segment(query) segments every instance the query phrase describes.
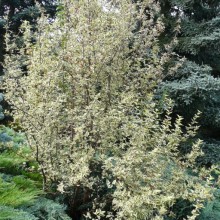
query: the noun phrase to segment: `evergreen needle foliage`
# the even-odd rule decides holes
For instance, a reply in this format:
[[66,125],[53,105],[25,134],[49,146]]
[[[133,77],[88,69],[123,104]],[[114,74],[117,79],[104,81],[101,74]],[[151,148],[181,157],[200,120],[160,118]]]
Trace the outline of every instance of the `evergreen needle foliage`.
[[0,204],[2,205],[16,207],[23,204],[28,203],[29,203],[41,192],[38,189],[31,187],[30,181],[26,180],[21,177],[20,180],[18,178],[16,179],[12,182],[9,182],[3,181],[1,178],[0,183]]
[[[152,99],[152,93],[156,85],[162,80],[163,65],[169,59],[169,54],[161,52],[158,45],[158,37],[164,29],[159,15],[160,7],[154,0],[139,1],[132,3],[128,0],[79,0],[62,0],[56,19],[52,22],[42,15],[38,22],[38,31],[34,33],[27,21],[23,25],[24,47],[20,49],[18,54],[13,53],[17,48],[9,33],[6,36],[8,54],[5,58],[5,84],[7,92],[6,97],[13,107],[15,120],[21,123],[43,176],[45,187],[54,182],[60,192],[65,193],[71,197],[70,208],[78,207],[78,212],[87,219],[137,220],[162,219],[166,215],[173,215],[168,211],[178,199],[188,200],[195,206],[188,219],[194,220],[206,200],[211,197],[211,185],[210,170],[198,169],[194,166],[197,156],[201,155],[200,141],[194,143],[190,152],[184,156],[179,155],[178,147],[190,137],[194,136],[197,129],[195,119],[184,134],[182,130],[182,118],[178,117],[175,123],[171,123],[171,107],[167,105],[167,115],[162,122],[161,115]],[[23,70],[24,64],[28,71],[24,74]],[[194,175],[188,173],[189,168]]]
[[15,209],[11,207],[5,206],[0,206],[0,220],[37,220],[37,218],[30,214],[21,210]]
[[10,129],[1,125],[0,130],[0,199],[0,220],[56,220],[54,219],[65,220],[70,219],[65,212],[65,207],[51,200],[43,198],[42,185],[42,179],[40,174],[36,170],[36,163],[32,162],[30,155],[30,149],[25,146],[25,141],[24,137],[21,133],[17,133],[11,129]]
[[[185,57],[185,61],[183,65],[179,65],[178,71],[172,76],[167,77],[167,81],[164,81],[159,90],[165,90],[171,99],[175,100],[175,113],[183,115],[185,119],[191,118],[198,109],[202,112],[202,116],[200,122],[201,127],[200,132],[201,138],[209,141],[213,140],[213,147],[214,147],[219,138],[220,121],[219,118],[220,114],[219,110],[220,100],[219,96],[220,92],[220,67],[219,63],[220,53],[220,0],[210,0],[194,0],[190,1],[186,0],[160,0],[162,9],[160,13],[164,14],[165,31],[160,39],[161,43],[169,41],[175,33],[178,42],[175,47],[175,51],[179,58]],[[174,58],[173,63],[178,60]],[[208,150],[206,152],[209,158],[208,151]]]
[[216,220],[220,219],[220,195],[219,190],[220,189],[216,190],[214,199],[212,201],[208,202],[204,209],[203,208],[202,212],[198,218],[198,220],[204,220],[208,219],[212,220]]
[[65,206],[48,199],[44,198],[40,198],[32,205],[22,207],[23,210],[33,215],[38,217],[38,219],[43,220],[71,220],[71,219],[65,212],[66,207]]
[[33,216],[19,209],[21,205],[29,204],[29,205],[33,203],[35,198],[42,192],[34,181],[23,176],[20,174],[25,173],[25,165],[28,159],[24,157],[28,151],[22,146],[24,143],[24,138],[22,134],[17,133],[11,129],[10,129],[1,125],[0,130],[0,192],[0,220],[33,220],[38,219]]

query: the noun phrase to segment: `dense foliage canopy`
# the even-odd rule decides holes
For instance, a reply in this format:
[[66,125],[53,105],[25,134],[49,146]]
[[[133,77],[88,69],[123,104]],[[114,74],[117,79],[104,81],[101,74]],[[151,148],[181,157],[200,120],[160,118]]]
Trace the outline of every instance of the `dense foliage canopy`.
[[[160,48],[160,39],[164,30],[164,26],[159,4],[153,0],[132,2],[128,0],[113,1],[83,0],[78,1],[70,0],[63,0],[56,18],[52,21],[42,14],[34,32],[28,21],[24,22],[21,29],[23,44],[18,53],[13,52],[18,49],[16,42],[17,38],[12,39],[10,33],[6,33],[7,53],[5,60],[5,85],[7,99],[13,108],[14,120],[21,125],[43,177],[45,191],[52,185],[69,198],[72,218],[101,219],[127,219],[133,220],[175,218],[175,214],[171,209],[180,199],[193,204],[187,219],[195,219],[206,200],[211,198],[213,189],[209,186],[216,186],[210,174],[211,170],[196,166],[196,158],[202,155],[200,148],[201,140],[189,144],[190,140],[198,129],[195,116],[190,125],[183,129],[181,116],[172,121],[171,103],[166,99],[156,103],[154,93],[159,83],[165,79],[164,72],[169,64],[173,42],[167,44],[164,48]],[[190,150],[184,154],[178,150],[185,144],[190,145]],[[169,84],[164,82],[165,86],[161,86],[163,95],[165,88],[169,88]],[[209,78],[215,82],[215,78]]]

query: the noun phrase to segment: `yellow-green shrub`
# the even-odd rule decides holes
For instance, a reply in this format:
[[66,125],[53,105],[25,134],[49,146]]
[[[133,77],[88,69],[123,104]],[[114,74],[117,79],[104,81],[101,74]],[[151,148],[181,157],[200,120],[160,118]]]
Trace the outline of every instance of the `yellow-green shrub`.
[[[157,38],[163,29],[163,25],[158,14],[160,7],[154,0],[147,0],[136,3],[126,0],[99,1],[95,0],[62,0],[57,18],[50,22],[47,17],[42,16],[38,23],[38,32],[32,33],[30,25],[26,21],[23,26],[24,48],[15,54],[14,44],[9,35],[6,35],[8,52],[5,67],[6,76],[5,83],[7,92],[6,97],[13,107],[14,116],[21,124],[26,133],[29,142],[44,177],[44,184],[52,182],[58,183],[58,190],[62,192],[76,194],[79,190],[84,193],[84,198],[94,204],[88,208],[86,218],[99,219],[103,218],[132,220],[157,219],[163,219],[164,214],[173,214],[168,211],[178,198],[190,200],[195,206],[192,215],[189,219],[194,219],[205,200],[211,197],[209,170],[197,170],[194,166],[195,159],[200,153],[200,140],[192,146],[192,152],[182,157],[178,154],[178,146],[189,137],[194,135],[197,126],[192,125],[187,129],[187,133],[183,133],[181,127],[181,118],[179,117],[174,125],[171,124],[169,104],[166,120],[161,121],[160,114],[152,100],[152,93],[157,83],[161,81],[164,62],[169,58],[169,54],[160,52],[157,42]],[[99,188],[103,188],[103,183],[109,192],[99,195]],[[186,169],[192,169],[194,176],[188,175]],[[22,72],[26,64],[27,73]]]

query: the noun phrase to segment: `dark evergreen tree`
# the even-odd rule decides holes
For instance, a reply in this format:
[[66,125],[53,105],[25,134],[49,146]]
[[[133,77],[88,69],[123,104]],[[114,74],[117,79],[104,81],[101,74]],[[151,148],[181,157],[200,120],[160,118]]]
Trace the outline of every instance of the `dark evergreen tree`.
[[[198,136],[204,141],[202,148],[205,155],[198,159],[198,166],[210,166],[214,164],[220,164],[220,97],[220,41],[220,0],[158,0],[161,6],[162,12],[164,16],[165,30],[162,34],[160,40],[161,46],[170,42],[176,36],[177,44],[173,47],[176,54],[165,70],[165,79],[158,89],[159,98],[162,99],[166,96],[171,97],[174,101],[174,113],[173,117],[178,114],[182,115],[187,123],[199,109],[202,112],[200,120],[200,128]],[[214,200],[206,204],[200,216],[197,217],[197,220],[209,219],[218,220],[220,215],[219,206],[219,193],[217,190]],[[177,214],[176,220],[186,218],[188,212],[192,207],[188,201],[179,200],[174,206],[172,211]],[[187,144],[181,147],[183,153],[186,153],[189,149]],[[173,73],[175,73],[170,75],[166,73],[171,67],[175,67]],[[182,65],[178,62],[182,58]]]
[[[219,152],[216,152],[216,147],[220,138],[220,78],[219,80],[220,72],[220,0],[160,0],[162,11],[166,28],[161,38],[161,44],[168,43],[176,35],[178,42],[174,49],[177,55],[170,65],[177,63],[179,58],[185,58],[182,65],[178,68],[175,74],[167,76],[159,89],[160,96],[169,95],[175,102],[175,113],[183,115],[187,121],[195,114],[197,110],[201,110],[202,114],[200,121],[201,126],[200,133],[201,138],[205,141],[203,148],[206,155],[200,163],[209,166],[214,162],[219,164],[218,160],[212,159],[218,156]],[[181,28],[176,28],[179,24]]]

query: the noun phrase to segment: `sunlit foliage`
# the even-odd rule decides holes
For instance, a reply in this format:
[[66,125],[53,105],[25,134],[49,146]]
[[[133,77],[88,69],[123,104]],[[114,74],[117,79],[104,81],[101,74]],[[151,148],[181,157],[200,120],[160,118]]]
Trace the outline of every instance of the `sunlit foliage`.
[[[152,94],[157,84],[161,81],[164,63],[169,59],[169,54],[161,52],[158,45],[158,37],[164,28],[159,15],[160,8],[156,1],[151,0],[133,3],[127,0],[113,1],[83,0],[77,1],[63,0],[56,19],[51,23],[43,14],[38,23],[38,31],[34,33],[26,21],[23,26],[24,46],[17,54],[13,53],[17,48],[9,33],[6,36],[8,54],[5,59],[5,84],[7,92],[6,97],[12,106],[15,120],[20,123],[27,136],[29,142],[44,178],[45,189],[51,183],[56,183],[59,192],[76,195],[80,190],[84,203],[91,202],[84,213],[87,219],[141,220],[148,219],[162,219],[166,215],[173,215],[168,209],[180,198],[191,201],[195,207],[188,219],[195,219],[204,202],[211,197],[211,185],[210,171],[205,169],[199,170],[194,167],[196,157],[201,155],[200,146],[200,141],[193,144],[191,153],[181,156],[178,152],[178,146],[194,135],[197,129],[195,119],[185,132],[182,131],[182,118],[178,117],[175,123],[171,123],[171,105],[167,103],[167,115],[162,122],[160,113],[152,99]],[[25,75],[23,69],[24,65],[27,70]]]

